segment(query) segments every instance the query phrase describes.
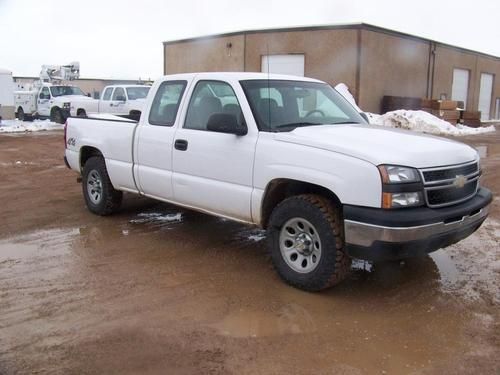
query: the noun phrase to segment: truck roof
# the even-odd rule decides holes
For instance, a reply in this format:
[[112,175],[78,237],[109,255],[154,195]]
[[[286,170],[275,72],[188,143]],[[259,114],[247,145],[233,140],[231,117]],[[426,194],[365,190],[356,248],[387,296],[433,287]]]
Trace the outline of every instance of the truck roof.
[[171,79],[192,79],[196,77],[198,78],[211,79],[215,80],[220,79],[253,80],[271,79],[272,80],[283,80],[302,81],[323,83],[325,82],[315,79],[306,77],[268,73],[246,72],[201,72],[197,73],[185,73],[162,76],[162,80]]

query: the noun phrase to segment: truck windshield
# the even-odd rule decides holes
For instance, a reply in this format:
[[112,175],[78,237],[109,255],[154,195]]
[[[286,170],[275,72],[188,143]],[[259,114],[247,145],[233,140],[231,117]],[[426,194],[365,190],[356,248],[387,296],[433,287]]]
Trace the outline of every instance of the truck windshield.
[[127,91],[128,99],[131,100],[141,99],[146,97],[150,89],[150,87],[129,87],[125,90]]
[[53,86],[49,88],[53,97],[63,96],[70,95],[78,95],[85,96],[85,95],[81,89],[77,87],[73,86]]
[[298,127],[320,125],[331,125],[351,123],[360,124],[366,124],[366,122],[356,110],[337,92],[328,85],[323,83],[285,80],[246,80],[240,81],[257,123],[260,130],[273,132],[284,131],[291,131]]

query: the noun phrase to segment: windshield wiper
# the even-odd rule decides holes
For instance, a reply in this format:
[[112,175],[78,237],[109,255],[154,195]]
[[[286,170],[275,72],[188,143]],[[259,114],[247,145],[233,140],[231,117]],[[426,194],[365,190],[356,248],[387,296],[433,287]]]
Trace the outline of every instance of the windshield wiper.
[[303,122],[296,122],[292,123],[289,123],[277,125],[273,128],[276,130],[286,128],[291,128],[291,130],[292,130],[298,127],[305,126],[324,125],[323,123]]
[[333,122],[332,125],[343,124],[361,124],[361,123],[353,121],[343,121],[341,122]]

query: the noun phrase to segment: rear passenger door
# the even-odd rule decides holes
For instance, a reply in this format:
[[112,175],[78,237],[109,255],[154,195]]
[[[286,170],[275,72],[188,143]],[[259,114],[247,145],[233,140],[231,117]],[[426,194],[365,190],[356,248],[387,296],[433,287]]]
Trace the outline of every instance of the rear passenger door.
[[113,87],[107,87],[104,91],[100,101],[99,102],[99,113],[111,113],[111,106],[110,108],[112,94],[113,90]]
[[254,155],[258,132],[250,127],[246,135],[238,135],[216,132],[207,130],[207,124],[212,115],[232,114],[240,126],[246,126],[244,114],[251,112],[244,100],[241,104],[237,97],[243,98],[244,94],[238,82],[229,83],[221,81],[199,80],[195,84],[188,107],[185,111],[183,126],[178,128],[174,138],[173,163],[173,191],[175,201],[185,205],[246,221],[251,221],[251,198]]
[[162,200],[172,200],[173,196],[172,187],[172,154],[175,126],[178,121],[178,111],[188,82],[184,80],[163,81],[158,87],[147,118],[141,119],[141,125],[137,128],[135,156],[134,161],[136,169],[134,175],[138,177],[136,183],[143,194]]

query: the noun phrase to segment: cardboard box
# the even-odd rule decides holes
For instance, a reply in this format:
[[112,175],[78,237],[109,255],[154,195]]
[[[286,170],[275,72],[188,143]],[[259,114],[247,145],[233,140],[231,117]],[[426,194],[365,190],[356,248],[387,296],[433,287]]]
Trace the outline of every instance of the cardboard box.
[[457,102],[456,101],[448,100],[432,100],[431,107],[436,110],[456,110],[457,106]]
[[481,118],[481,112],[479,111],[464,111],[462,115],[462,118],[465,120],[480,120]]
[[422,98],[421,101],[421,106],[422,110],[427,109],[431,109],[432,107],[432,99],[426,98]]
[[442,119],[448,121],[456,123],[460,118],[460,112],[456,110],[435,110],[435,109],[431,111],[433,115]]
[[476,127],[481,127],[481,121],[477,119],[470,119],[466,120],[463,120],[463,124],[466,126],[473,127],[478,128]]

